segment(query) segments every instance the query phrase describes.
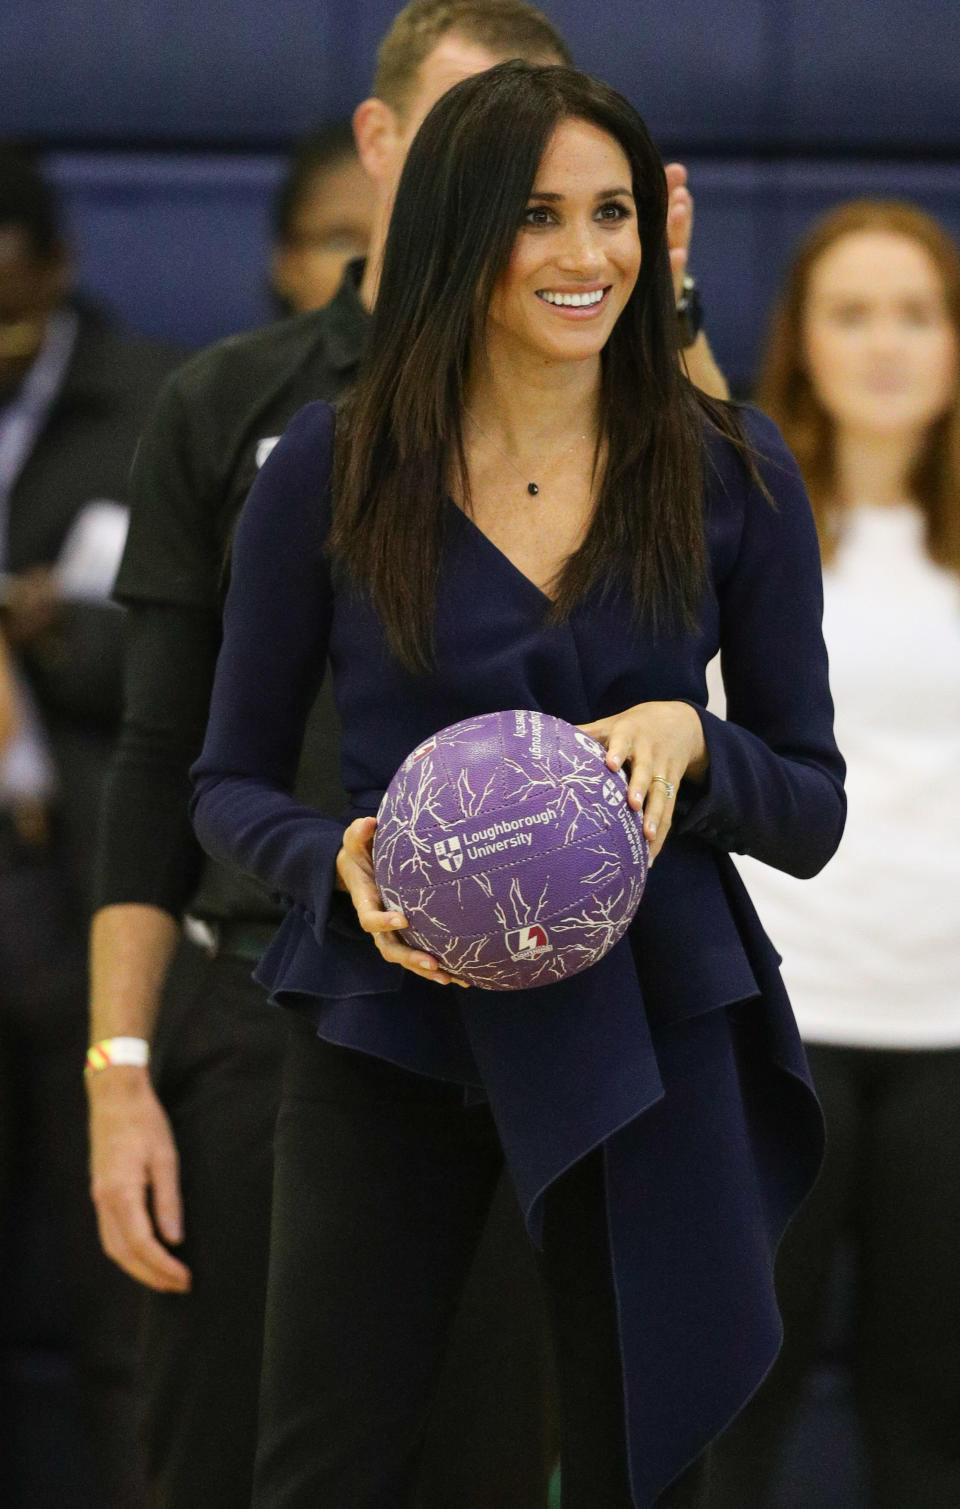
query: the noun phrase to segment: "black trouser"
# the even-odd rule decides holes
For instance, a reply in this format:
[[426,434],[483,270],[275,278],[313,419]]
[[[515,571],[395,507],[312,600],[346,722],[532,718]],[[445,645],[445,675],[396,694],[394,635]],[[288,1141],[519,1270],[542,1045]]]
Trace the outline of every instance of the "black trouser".
[[[277,1161],[259,1451],[254,1498],[256,1509],[402,1509],[411,1502],[429,1406],[438,1387],[446,1337],[503,1168],[502,1153],[488,1108],[464,1105],[463,1090],[395,1068],[366,1055],[329,1045],[301,1026],[292,1035],[277,1134]],[[606,1227],[600,1154],[579,1163],[548,1195],[542,1268],[554,1321],[562,1418],[563,1498],[565,1509],[629,1509],[632,1503],[627,1476],[621,1370]],[[521,1509],[529,1500],[504,1476],[489,1483],[483,1509]],[[509,1409],[509,1381],[485,1378],[477,1407]],[[662,1501],[676,1506],[697,1504],[702,1476],[699,1468]],[[441,1508],[458,1509],[452,1497]]]
[[[154,1056],[158,1088],[172,1121],[181,1161],[186,1237],[182,1254],[194,1273],[189,1295],[148,1295],[142,1368],[152,1490],[157,1509],[248,1509],[255,1446],[272,1179],[272,1147],[288,1013],[268,1007],[248,961],[225,954],[212,960],[192,945],[183,945],[170,976]],[[534,1269],[520,1219],[506,1187],[498,1195],[444,1364],[442,1396],[430,1424],[420,1468],[419,1509],[487,1509],[500,1501],[514,1509],[542,1509],[557,1448],[545,1323]]]
[[827,1124],[827,1152],[820,1180],[785,1239],[777,1264],[777,1285],[785,1326],[785,1345],[767,1382],[717,1448],[715,1509],[752,1509],[761,1504],[783,1436],[792,1419],[803,1380],[817,1357],[838,1243],[847,1236],[856,1255],[856,1311],[852,1349],[853,1381],[872,1477],[872,1500],[877,1509],[958,1509],[960,1489],[960,1050],[904,1052],[814,1046],[807,1050]]
[[[73,1466],[76,1504],[95,1502],[98,1509],[136,1509],[147,1501],[136,1431],[135,1344],[140,1288],[102,1254],[89,1189],[87,1111],[81,1071],[87,1044],[86,926],[69,886],[58,847],[20,844],[9,821],[0,823],[0,1325],[0,1500],[6,1505],[44,1506],[61,1500],[63,1476],[55,1467],[56,1452],[79,1445],[82,1456]],[[62,1427],[79,1427],[66,1442]],[[61,1416],[51,1403],[67,1407]]]
[[251,978],[252,962],[225,954],[213,960],[192,944],[183,944],[168,978],[153,1054],[155,1080],[172,1125],[180,1162],[185,1239],[178,1253],[193,1271],[189,1294],[146,1293],[140,1372],[145,1400],[145,1431],[152,1502],[156,1509],[248,1509],[255,1443],[272,1177],[272,1145],[285,1032],[284,1014],[271,1010]]

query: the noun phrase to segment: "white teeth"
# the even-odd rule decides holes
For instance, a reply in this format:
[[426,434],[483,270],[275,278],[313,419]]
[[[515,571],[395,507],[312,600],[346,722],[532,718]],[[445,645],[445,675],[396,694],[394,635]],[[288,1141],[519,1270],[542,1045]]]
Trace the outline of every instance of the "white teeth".
[[604,295],[605,290],[600,289],[581,294],[561,294],[546,290],[538,291],[538,297],[551,304],[572,307],[592,306],[600,302]]

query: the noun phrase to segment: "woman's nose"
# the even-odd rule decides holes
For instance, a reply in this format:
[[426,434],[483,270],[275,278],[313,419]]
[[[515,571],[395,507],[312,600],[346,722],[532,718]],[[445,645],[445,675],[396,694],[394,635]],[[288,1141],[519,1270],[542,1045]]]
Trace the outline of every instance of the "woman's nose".
[[565,243],[559,252],[558,261],[559,265],[568,271],[592,275],[605,264],[605,251],[594,228],[571,228],[565,239]]
[[903,322],[895,316],[881,316],[873,321],[869,330],[869,341],[872,350],[879,353],[895,353],[900,351],[904,343],[905,331]]

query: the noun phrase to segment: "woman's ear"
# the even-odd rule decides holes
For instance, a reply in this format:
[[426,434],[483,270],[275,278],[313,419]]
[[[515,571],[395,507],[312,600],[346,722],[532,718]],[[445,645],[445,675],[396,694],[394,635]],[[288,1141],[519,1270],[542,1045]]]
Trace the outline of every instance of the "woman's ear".
[[353,112],[352,123],[357,150],[362,166],[374,182],[380,184],[390,181],[394,175],[399,142],[399,128],[397,118],[390,106],[375,96],[362,101]]

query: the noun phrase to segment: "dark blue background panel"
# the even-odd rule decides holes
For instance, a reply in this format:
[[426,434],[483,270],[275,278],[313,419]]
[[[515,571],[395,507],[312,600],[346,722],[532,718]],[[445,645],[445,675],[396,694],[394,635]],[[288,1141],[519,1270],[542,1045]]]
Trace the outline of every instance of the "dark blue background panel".
[[352,29],[342,21],[362,0],[348,6],[329,0],[184,0],[100,0],[94,5],[68,0],[2,0],[0,7],[0,134],[33,134],[57,141],[243,143],[281,140],[323,118],[338,118],[357,102],[355,73],[350,52]]
[[960,5],[954,0],[831,0],[827,3],[804,0],[773,0],[774,7],[782,10],[785,66],[781,93],[784,140],[814,147],[825,145],[856,150],[874,150],[885,144],[906,150],[947,149],[960,156]]
[[[65,0],[4,0],[0,13],[0,132],[36,134],[48,139],[104,142],[279,143],[316,120],[344,115],[369,91],[378,42],[398,9],[396,0],[270,0],[194,1],[189,5],[160,0],[152,6],[121,0],[101,0],[97,7],[72,5]],[[601,10],[585,8],[580,0],[553,0],[544,7],[569,40],[580,65],[609,79],[638,104],[656,132],[685,142],[753,145],[767,127],[778,62],[769,49],[775,40],[765,0],[717,0],[707,13],[701,0],[638,5],[635,0],[607,0]]]
[[[856,146],[949,150],[960,145],[960,117],[956,108],[956,60],[960,52],[960,6],[953,0],[817,0],[714,0],[611,0],[591,9],[578,0],[547,0],[545,8],[564,31],[580,64],[613,82],[638,104],[659,139],[703,152]],[[34,134],[55,142],[278,145],[317,120],[345,115],[370,88],[376,45],[398,8],[395,0],[188,0],[100,0],[96,7],[69,0],[2,0],[0,7],[0,133]]]
[[60,191],[81,286],[91,295],[103,299],[137,332],[196,347],[260,323],[272,316],[267,287],[270,198],[283,169],[280,158],[81,153],[56,155],[50,159],[51,176]]
[[585,8],[580,0],[553,0],[546,8],[572,46],[577,65],[614,85],[634,103],[659,141],[671,141],[709,150],[720,145],[752,148],[768,129],[777,83],[776,33],[769,25],[769,0],[717,0],[709,7],[700,0],[671,0],[652,3],[635,0],[606,0],[596,9]]

